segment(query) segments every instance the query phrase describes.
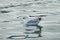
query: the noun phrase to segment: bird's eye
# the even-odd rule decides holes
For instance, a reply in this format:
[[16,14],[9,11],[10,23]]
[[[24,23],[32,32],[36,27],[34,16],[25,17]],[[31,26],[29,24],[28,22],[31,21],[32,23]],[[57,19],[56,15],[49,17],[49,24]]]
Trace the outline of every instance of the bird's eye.
[[38,19],[41,20],[41,18]]

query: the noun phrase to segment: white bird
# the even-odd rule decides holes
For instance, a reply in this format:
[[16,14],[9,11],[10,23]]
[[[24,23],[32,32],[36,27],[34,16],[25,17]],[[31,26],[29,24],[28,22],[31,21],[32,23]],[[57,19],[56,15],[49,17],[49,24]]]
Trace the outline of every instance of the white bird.
[[26,26],[37,26],[41,19],[42,18],[38,17],[36,19],[36,17],[32,19],[31,18],[33,17],[29,16],[25,16],[24,19],[26,20],[24,22]]

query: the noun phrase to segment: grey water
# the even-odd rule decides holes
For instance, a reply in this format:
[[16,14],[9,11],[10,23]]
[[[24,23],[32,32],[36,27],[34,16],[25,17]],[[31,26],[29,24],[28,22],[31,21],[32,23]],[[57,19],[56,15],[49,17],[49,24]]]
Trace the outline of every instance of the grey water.
[[[0,40],[60,40],[60,0],[0,0]],[[44,37],[38,38],[32,38],[22,39],[18,38],[16,39],[17,38],[13,39],[7,39],[8,36],[13,35],[18,35],[22,34],[20,35],[25,34],[23,32],[25,31],[25,27],[23,22],[25,21],[22,19],[25,15],[26,17],[26,15],[30,15],[34,16],[39,15],[48,15],[45,17],[43,17],[39,24],[39,25],[43,26],[42,32],[42,36]],[[31,26],[31,28],[32,28],[32,27]],[[33,28],[34,30],[34,27]]]

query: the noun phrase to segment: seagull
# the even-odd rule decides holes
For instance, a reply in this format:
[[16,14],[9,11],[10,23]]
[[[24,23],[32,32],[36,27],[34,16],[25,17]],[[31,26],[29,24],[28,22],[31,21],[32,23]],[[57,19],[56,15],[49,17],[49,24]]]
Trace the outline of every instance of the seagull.
[[31,16],[26,16],[24,17],[25,21],[24,22],[26,26],[37,26],[41,19],[40,17],[35,18],[31,19],[33,17]]

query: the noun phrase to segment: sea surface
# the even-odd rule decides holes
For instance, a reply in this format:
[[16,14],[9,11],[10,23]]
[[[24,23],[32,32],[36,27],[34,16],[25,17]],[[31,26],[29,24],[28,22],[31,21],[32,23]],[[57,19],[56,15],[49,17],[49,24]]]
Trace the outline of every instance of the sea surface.
[[[0,0],[0,40],[60,40],[60,0]],[[23,39],[17,38],[11,39],[7,39],[8,36],[13,35],[21,35],[25,33],[23,33],[25,30],[24,20],[23,17],[27,15],[33,15],[31,16],[41,15],[48,15],[46,17],[42,17],[42,19],[39,24],[41,26],[43,26],[42,31],[42,37],[34,38],[29,38]],[[31,28],[32,28],[32,27],[31,26]],[[33,28],[34,30],[34,27]],[[31,36],[32,36],[32,35],[31,34]],[[34,35],[33,34],[33,36],[34,36]]]

